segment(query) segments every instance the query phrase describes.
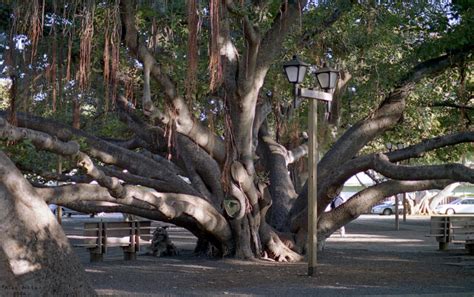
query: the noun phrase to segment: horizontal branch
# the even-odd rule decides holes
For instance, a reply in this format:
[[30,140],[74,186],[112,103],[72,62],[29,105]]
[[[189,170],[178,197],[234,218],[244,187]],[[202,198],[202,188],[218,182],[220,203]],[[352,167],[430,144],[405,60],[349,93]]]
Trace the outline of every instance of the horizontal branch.
[[160,192],[171,193],[181,193],[182,189],[177,185],[166,180],[162,180],[154,178],[149,178],[137,175],[131,173],[113,169],[109,167],[101,167],[101,169],[106,175],[113,176],[122,180],[126,182],[126,183],[137,184],[147,187],[152,188]]
[[56,133],[63,135],[68,135],[69,139],[74,137],[83,141],[87,144],[86,153],[90,156],[97,159],[106,164],[113,165],[127,169],[129,172],[149,178],[157,179],[172,184],[181,193],[200,196],[198,192],[183,180],[178,174],[177,167],[164,158],[159,160],[149,158],[139,153],[131,151],[104,141],[81,130],[77,130],[57,122],[47,119],[21,113],[17,113],[18,125],[29,129],[35,132],[41,131],[47,134],[40,134],[44,137],[48,135],[50,139],[58,141],[55,137],[59,138]]
[[470,110],[474,110],[474,106],[462,105],[450,102],[434,102],[428,106],[435,107],[448,107],[460,109]]
[[79,145],[77,142],[73,141],[64,142],[46,133],[18,127],[10,125],[3,117],[0,117],[0,138],[15,142],[20,140],[24,140],[28,139],[36,146],[44,150],[50,151],[61,155],[70,156],[76,154],[79,150]]
[[461,182],[467,182],[474,183],[474,170],[460,164],[451,164],[437,165],[419,166],[397,165],[390,162],[388,157],[383,154],[375,154],[373,158],[372,169],[389,178],[401,180],[416,180],[439,179],[449,179]]
[[464,60],[472,52],[472,46],[462,50],[425,61],[420,63],[415,66],[397,83],[395,88],[383,101],[375,112],[365,119],[357,123],[344,133],[333,146],[333,148],[323,157],[318,166],[319,172],[324,175],[328,174],[335,168],[334,164],[340,164],[350,160],[370,141],[398,123],[405,109],[405,99],[411,92],[417,82],[426,77],[430,77],[434,76]]
[[[337,163],[337,169],[324,176],[318,174],[318,213],[322,213],[326,207],[336,195],[340,193],[342,186],[348,179],[358,173],[373,169],[373,165],[374,154],[370,154],[354,158],[344,163]],[[398,150],[385,153],[390,162],[397,162],[422,156],[426,152],[440,148],[465,143],[474,142],[474,131],[460,132],[424,140],[417,144]],[[291,211],[292,217],[300,216],[301,211],[307,206],[307,186],[305,186],[299,195],[299,197]],[[441,171],[436,173],[436,178],[447,179],[454,178],[454,173]],[[410,170],[416,171],[416,167]],[[394,172],[399,169],[393,169]],[[429,180],[431,178],[426,175]],[[435,175],[431,175],[432,179]],[[466,178],[462,177],[463,181]]]
[[[474,142],[474,131],[469,131],[465,132],[460,132],[424,140],[417,144],[409,146],[405,148],[385,153],[385,154],[391,162],[398,162],[422,156],[424,153],[444,147],[465,143]],[[354,158],[342,164],[338,165],[338,170],[333,172],[323,180],[326,182],[319,184],[318,197],[326,197],[330,201],[333,197],[328,197],[327,193],[333,191],[341,185],[352,176],[358,173],[373,168],[371,167],[374,156],[375,155],[371,154]]]
[[400,181],[391,180],[372,186],[361,191],[349,198],[344,204],[329,212],[322,213],[318,222],[318,228],[319,232],[318,236],[328,236],[341,227],[360,216],[360,215],[369,211],[372,206],[384,198],[403,193],[434,189],[442,189],[455,181],[451,180],[435,180],[413,181]]
[[198,229],[216,242],[228,248],[232,245],[232,236],[230,228],[225,218],[209,203],[203,199],[195,196],[171,193],[161,193],[134,186],[124,186],[125,194],[123,198],[119,200],[113,198],[105,188],[97,185],[83,185],[70,185],[58,187],[36,189],[37,192],[46,202],[61,205],[68,205],[82,201],[92,201],[113,203],[132,207],[138,210],[142,209],[162,213],[164,221],[185,227],[189,227],[191,221],[198,224]]
[[99,184],[107,188],[115,198],[121,198],[124,194],[124,190],[118,179],[105,175],[103,171],[99,170],[92,161],[89,156],[79,150],[79,144],[74,141],[64,142],[48,134],[25,128],[21,128],[11,125],[4,119],[0,117],[0,138],[6,138],[11,141],[29,140],[34,144],[36,148],[49,151],[76,159],[78,165],[82,167],[86,170],[88,175],[95,179]]

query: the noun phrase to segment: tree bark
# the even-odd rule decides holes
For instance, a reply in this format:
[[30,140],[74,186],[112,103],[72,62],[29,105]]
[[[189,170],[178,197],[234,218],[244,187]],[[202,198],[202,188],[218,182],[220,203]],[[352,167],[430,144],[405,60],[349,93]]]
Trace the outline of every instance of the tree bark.
[[35,191],[4,153],[0,151],[0,276],[0,285],[3,281],[6,286],[0,286],[0,295],[37,295],[41,296],[52,295],[87,296],[96,296],[95,292],[88,283],[82,266],[77,256],[73,251],[66,236],[46,203],[37,195]]
[[294,189],[292,182],[288,173],[287,162],[286,162],[288,153],[285,148],[271,139],[269,135],[263,135],[260,140],[263,152],[262,158],[265,162],[265,167],[269,175],[269,189],[272,199],[272,206],[270,209],[270,217],[267,219],[269,224],[279,231],[288,231],[288,216],[292,205],[297,196],[297,194]]

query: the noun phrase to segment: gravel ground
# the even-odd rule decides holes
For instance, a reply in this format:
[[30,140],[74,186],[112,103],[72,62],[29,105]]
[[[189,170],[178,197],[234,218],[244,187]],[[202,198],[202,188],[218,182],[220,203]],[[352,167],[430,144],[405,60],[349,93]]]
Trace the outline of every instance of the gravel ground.
[[[180,250],[180,255],[176,257],[158,258],[140,255],[136,261],[123,261],[120,248],[110,249],[103,262],[90,264],[88,253],[82,248],[75,248],[82,261],[87,274],[93,286],[100,295],[123,296],[332,296],[378,296],[474,296],[474,256],[468,256],[462,246],[453,244],[447,252],[437,251],[437,241],[425,235],[429,233],[429,217],[408,217],[407,222],[400,222],[400,231],[394,230],[394,217],[371,215],[365,215],[346,226],[346,237],[342,238],[337,234],[328,239],[324,251],[318,254],[317,276],[307,277],[307,264],[303,262],[287,264],[262,261],[252,262],[229,259],[214,260],[192,256],[192,250],[195,239],[185,230],[177,228],[170,229],[170,235]],[[85,217],[72,217],[64,220],[63,225],[73,244],[81,234],[82,222],[92,220]],[[103,220],[113,220],[118,218],[107,217]]]

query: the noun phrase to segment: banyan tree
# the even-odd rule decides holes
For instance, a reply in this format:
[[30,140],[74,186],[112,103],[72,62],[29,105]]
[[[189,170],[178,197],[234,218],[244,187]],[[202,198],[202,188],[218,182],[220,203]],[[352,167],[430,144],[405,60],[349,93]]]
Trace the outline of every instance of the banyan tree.
[[[389,195],[432,189],[442,189],[453,182],[474,183],[474,170],[460,161],[472,158],[474,135],[472,128],[472,70],[473,44],[472,7],[467,3],[452,4],[434,1],[415,3],[382,3],[370,1],[320,1],[290,0],[253,1],[211,0],[207,1],[59,0],[9,1],[1,1],[0,42],[2,75],[0,133],[2,139],[0,157],[0,266],[10,282],[40,283],[45,276],[68,270],[81,271],[79,264],[47,204],[55,204],[88,213],[122,212],[183,227],[198,237],[195,253],[248,259],[269,258],[278,261],[300,261],[305,253],[307,231],[306,102],[300,99],[293,103],[292,90],[282,72],[282,64],[295,53],[319,67],[326,63],[341,70],[331,105],[319,104],[318,140],[321,152],[318,168],[318,237],[321,241]],[[373,177],[374,183],[351,196],[339,207],[325,213],[326,208],[341,192],[345,181],[361,171]],[[81,276],[70,274],[59,283],[48,288],[62,291],[61,285]],[[388,151],[383,145],[387,142],[404,142],[404,148]],[[75,282],[70,290],[91,290],[86,283]],[[309,75],[304,85],[315,85]]]

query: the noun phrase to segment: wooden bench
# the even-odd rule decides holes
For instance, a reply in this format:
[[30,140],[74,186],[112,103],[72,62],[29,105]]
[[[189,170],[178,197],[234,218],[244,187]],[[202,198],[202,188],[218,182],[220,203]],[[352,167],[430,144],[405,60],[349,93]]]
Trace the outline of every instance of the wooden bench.
[[466,249],[470,254],[474,254],[474,215],[437,215],[431,217],[431,227],[429,236],[435,237],[439,244],[439,250],[448,250],[449,243],[464,244]]
[[86,247],[89,250],[91,262],[103,261],[103,255],[107,253],[108,248],[113,247],[121,247],[123,250],[125,260],[132,260],[136,259],[136,252],[140,251],[140,246],[145,243],[150,243],[152,238],[151,230],[154,228],[151,225],[151,221],[109,222],[99,222],[88,222],[84,223],[83,237],[84,243],[76,246]]

